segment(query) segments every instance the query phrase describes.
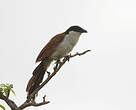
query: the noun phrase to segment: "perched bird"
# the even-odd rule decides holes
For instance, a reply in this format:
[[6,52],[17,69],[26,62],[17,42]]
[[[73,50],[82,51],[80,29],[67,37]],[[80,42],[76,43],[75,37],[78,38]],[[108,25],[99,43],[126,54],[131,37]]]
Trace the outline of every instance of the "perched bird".
[[36,62],[40,62],[40,63],[35,69],[32,74],[32,76],[28,83],[26,90],[27,92],[27,97],[28,97],[32,94],[34,90],[38,88],[43,79],[45,73],[53,60],[58,60],[68,55],[68,54],[73,48],[77,43],[81,34],[83,33],[87,33],[88,32],[84,29],[78,26],[72,26],[64,32],[53,37],[41,51],[36,60]]

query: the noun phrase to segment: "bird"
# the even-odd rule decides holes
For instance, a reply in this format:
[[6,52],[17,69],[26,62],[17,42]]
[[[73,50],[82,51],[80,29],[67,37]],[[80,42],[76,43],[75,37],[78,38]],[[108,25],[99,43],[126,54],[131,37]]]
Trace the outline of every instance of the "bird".
[[41,51],[38,56],[36,60],[36,64],[37,62],[41,62],[39,64],[34,70],[32,74],[32,76],[28,82],[26,89],[27,94],[27,98],[39,87],[42,82],[44,75],[50,65],[52,61],[61,59],[62,58],[68,55],[72,50],[77,43],[79,39],[81,34],[83,33],[87,33],[87,30],[84,29],[77,25],[76,25],[69,27],[67,30],[62,33],[55,35],[45,46]]

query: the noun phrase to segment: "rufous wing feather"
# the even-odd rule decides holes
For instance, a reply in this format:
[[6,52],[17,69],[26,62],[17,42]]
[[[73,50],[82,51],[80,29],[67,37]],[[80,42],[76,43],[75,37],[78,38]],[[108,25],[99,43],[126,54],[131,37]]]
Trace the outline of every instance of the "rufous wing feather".
[[52,38],[47,44],[41,51],[36,60],[36,62],[38,62],[44,60],[46,58],[50,57],[52,55],[56,48],[59,44],[59,43],[63,41],[65,34],[63,33],[61,34],[59,34]]

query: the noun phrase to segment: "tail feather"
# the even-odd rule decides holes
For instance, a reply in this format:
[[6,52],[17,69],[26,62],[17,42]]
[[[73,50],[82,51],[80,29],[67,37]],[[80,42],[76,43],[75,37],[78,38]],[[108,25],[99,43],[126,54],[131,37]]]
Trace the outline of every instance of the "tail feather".
[[40,63],[35,69],[33,72],[33,75],[29,81],[27,85],[26,92],[27,90],[27,97],[29,97],[33,92],[33,91],[37,89],[42,81],[45,73],[47,69],[52,61],[51,59],[46,59]]

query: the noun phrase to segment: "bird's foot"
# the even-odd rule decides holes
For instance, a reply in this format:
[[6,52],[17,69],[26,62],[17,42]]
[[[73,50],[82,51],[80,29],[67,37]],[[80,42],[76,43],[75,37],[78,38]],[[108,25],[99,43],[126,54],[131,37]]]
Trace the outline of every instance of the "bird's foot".
[[71,54],[68,55],[64,57],[69,63],[70,59]]
[[51,72],[47,71],[46,71],[48,75],[48,78],[50,76]]
[[58,68],[58,67],[62,62],[59,60],[58,59],[55,63],[54,71],[56,68]]
[[61,62],[62,61],[58,60],[54,63],[57,64],[61,64]]

